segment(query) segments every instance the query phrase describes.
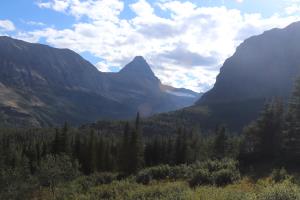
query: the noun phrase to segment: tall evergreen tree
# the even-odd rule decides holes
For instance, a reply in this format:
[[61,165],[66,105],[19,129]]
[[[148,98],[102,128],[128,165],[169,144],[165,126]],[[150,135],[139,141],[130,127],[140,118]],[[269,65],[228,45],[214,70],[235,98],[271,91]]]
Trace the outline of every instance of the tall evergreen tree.
[[55,154],[59,154],[60,152],[60,134],[58,129],[56,127],[55,130],[55,135],[54,139],[52,143],[52,153]]
[[189,143],[187,133],[183,130],[185,129],[179,128],[177,134],[177,136],[175,144],[175,164],[180,164],[187,163],[189,159],[189,151],[190,151],[189,147]]
[[75,135],[75,139],[73,147],[73,156],[74,158],[79,160],[80,162],[81,160],[81,143],[80,136],[81,135],[77,134]]
[[71,150],[69,144],[70,146],[69,141],[69,126],[67,122],[65,122],[62,129],[60,136],[60,152],[63,153],[70,153]]
[[289,102],[287,115],[286,115],[283,134],[283,148],[285,155],[285,157],[298,163],[300,163],[300,77],[296,82],[292,96]]
[[130,155],[130,134],[129,136],[130,131],[130,127],[128,121],[125,125],[124,129],[123,136],[121,143],[121,146],[119,154],[119,166],[121,171],[125,173],[129,173],[130,171],[129,167]]
[[135,129],[138,130],[140,129],[140,114],[141,113],[137,112],[135,123]]
[[131,173],[135,173],[144,166],[144,146],[142,138],[142,136],[140,128],[140,123],[139,119],[140,117],[138,112],[137,114],[135,128],[136,129],[131,132],[130,143],[129,141],[130,147],[130,157],[129,168]]
[[103,136],[100,136],[100,138],[98,142],[97,149],[98,153],[97,154],[97,167],[98,171],[104,171],[105,167],[105,152],[106,154],[105,146],[105,142]]
[[216,137],[214,143],[214,156],[219,159],[225,158],[227,149],[228,142],[228,138],[226,134],[226,130],[225,126],[221,125],[223,126],[217,127],[216,133]]
[[87,156],[89,160],[88,161],[88,173],[92,173],[96,171],[97,169],[97,156],[96,139],[95,134],[93,130],[92,129],[89,137],[88,150],[88,154]]
[[265,160],[263,161],[271,160],[275,158],[280,154],[281,148],[282,133],[283,121],[283,105],[281,101],[275,99],[265,105],[258,119],[250,125],[244,129],[245,138],[242,147],[243,149],[241,150],[242,154],[250,156],[252,160],[254,159]]

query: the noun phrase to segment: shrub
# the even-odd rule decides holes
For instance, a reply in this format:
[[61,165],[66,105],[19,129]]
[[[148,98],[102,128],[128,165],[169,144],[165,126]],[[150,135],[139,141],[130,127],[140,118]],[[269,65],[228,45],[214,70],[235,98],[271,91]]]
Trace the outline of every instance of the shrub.
[[258,196],[258,200],[299,200],[300,198],[300,193],[299,188],[298,188],[294,185],[290,183],[288,183],[284,182],[286,183],[277,184],[273,186],[268,187]]
[[0,199],[11,199],[18,200],[29,199],[29,194],[36,189],[37,189],[38,183],[35,177],[31,176],[29,171],[27,171],[24,166],[13,169],[9,168],[4,168],[0,169]]
[[217,188],[213,186],[202,186],[204,187],[199,187],[195,189],[195,194],[196,198],[193,199],[202,200],[256,200],[254,192],[248,192],[244,191],[239,188],[225,187],[220,188],[222,187]]
[[152,167],[144,169],[139,172],[136,177],[136,181],[139,183],[147,184],[152,180],[158,180],[171,179],[175,180],[180,179],[184,179],[191,178],[193,173],[193,172],[192,168],[186,165],[171,166],[167,165],[160,165],[158,166]]
[[222,169],[212,174],[214,181],[214,183],[218,186],[223,186],[234,182],[240,179],[240,175],[238,171],[237,170],[227,169]]
[[128,200],[154,200],[152,199],[161,200],[192,200],[192,192],[187,185],[179,182],[175,182],[177,183],[170,183],[153,185],[150,187],[144,186],[140,188],[136,191],[130,194]]
[[200,185],[205,185],[212,184],[212,178],[210,172],[206,169],[199,169],[196,173],[191,179],[189,182],[190,186],[193,187]]
[[290,177],[285,169],[286,168],[282,168],[280,169],[274,169],[271,174],[271,179],[276,183],[281,182],[285,180],[290,179]]
[[151,168],[149,168],[149,170],[153,178],[153,179],[157,180],[161,180],[164,179],[169,178],[169,177],[171,173],[171,167],[168,165],[161,165]]
[[104,173],[96,173],[91,176],[94,178],[96,186],[97,185],[105,184],[109,184],[111,183],[115,180],[117,180],[118,176],[117,174],[106,172],[102,172]]
[[136,181],[139,183],[148,184],[152,179],[155,180],[160,180],[169,178],[169,177],[171,174],[171,167],[168,165],[161,165],[153,167],[152,167],[142,170],[138,173],[136,177]]
[[194,187],[200,185],[212,185],[223,186],[234,182],[240,179],[240,175],[239,171],[237,167],[237,162],[233,160],[229,159],[225,159],[221,160],[209,160],[202,163],[195,164],[193,168],[198,168],[198,169],[192,178],[189,182],[190,186]]
[[164,200],[192,200],[192,192],[189,187],[185,184],[180,182],[172,183],[158,183],[154,185],[148,186],[140,185],[135,183],[131,183],[126,181],[122,181],[118,182],[113,182],[112,184],[104,185],[100,187],[93,188],[90,194],[90,199],[98,199],[115,200],[119,199],[126,200],[154,200],[152,199],[159,200],[157,199]]
[[151,182],[152,178],[152,176],[148,170],[143,170],[141,171],[140,171],[136,177],[136,182],[138,183],[145,184],[149,184]]
[[182,179],[187,179],[192,177],[193,175],[193,170],[190,166],[186,165],[177,165],[179,166],[175,166],[171,167],[171,172],[169,176],[170,176],[170,178],[175,180]]
[[41,185],[43,186],[47,186],[54,187],[59,183],[69,181],[73,179],[79,175],[80,174],[79,170],[79,166],[78,162],[73,162],[71,158],[68,156],[64,154],[59,154],[61,155],[48,155],[42,160],[40,168],[38,170],[38,177]]
[[131,183],[127,181],[115,181],[110,184],[104,185],[92,188],[89,193],[90,197],[89,199],[107,199],[105,200],[129,199],[129,194],[140,188],[140,185],[139,185],[135,183]]
[[71,184],[72,184],[80,191],[85,192],[89,190],[89,188],[97,186],[97,185],[108,184],[112,183],[115,180],[117,180],[117,174],[109,173],[95,173],[88,176],[82,176],[74,180]]

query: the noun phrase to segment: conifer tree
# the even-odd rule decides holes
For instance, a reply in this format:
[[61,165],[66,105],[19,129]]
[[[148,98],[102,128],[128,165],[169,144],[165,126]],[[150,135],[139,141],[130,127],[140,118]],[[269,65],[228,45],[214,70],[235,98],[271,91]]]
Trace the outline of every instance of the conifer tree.
[[104,171],[105,167],[105,142],[103,136],[100,136],[100,138],[98,142],[97,149],[98,153],[97,154],[97,167],[98,171]]
[[73,149],[73,156],[74,158],[79,160],[80,162],[81,160],[81,143],[80,136],[81,135],[77,134],[76,133],[75,138]]
[[245,148],[240,151],[244,153],[242,154],[247,154],[253,158],[250,159],[268,160],[273,159],[278,156],[281,150],[281,146],[283,119],[283,106],[281,101],[275,99],[265,105],[258,119],[252,124],[245,128],[244,132],[245,136],[243,148]]
[[67,122],[65,122],[60,135],[60,152],[63,153],[68,153],[66,154],[70,153],[71,149],[70,151],[69,140],[68,134],[69,132],[69,126]]
[[130,143],[129,141],[130,147],[130,163],[129,161],[130,168],[129,166],[130,170],[131,173],[135,173],[144,166],[144,146],[142,138],[142,136],[140,128],[140,123],[139,119],[140,117],[138,112],[137,114],[135,127],[136,129],[131,132]]
[[175,146],[175,164],[180,164],[187,163],[189,159],[188,160],[189,154],[189,143],[188,139],[187,134],[182,128],[179,128],[178,131]]
[[216,133],[216,137],[214,143],[214,156],[219,159],[225,158],[226,154],[228,138],[226,134],[226,130],[225,126],[221,126],[217,128]]
[[283,148],[285,155],[285,157],[298,163],[300,162],[300,78],[296,81],[294,90],[292,96],[289,102],[287,115],[286,115],[284,128],[283,135]]
[[91,130],[90,137],[89,136],[88,150],[88,154],[87,156],[89,160],[88,161],[88,173],[92,173],[96,171],[97,167],[97,156],[96,139],[95,134],[93,130]]
[[60,152],[60,134],[58,129],[56,127],[55,129],[55,135],[52,145],[52,153],[55,154],[59,154]]
[[128,121],[125,125],[123,136],[121,143],[121,146],[119,154],[119,162],[120,170],[125,173],[129,173],[130,171],[129,167],[130,155],[130,134],[129,136],[130,128]]

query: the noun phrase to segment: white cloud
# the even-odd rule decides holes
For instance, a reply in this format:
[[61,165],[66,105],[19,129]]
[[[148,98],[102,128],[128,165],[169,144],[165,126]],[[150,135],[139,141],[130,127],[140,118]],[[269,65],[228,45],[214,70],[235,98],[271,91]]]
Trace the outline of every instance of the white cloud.
[[111,70],[110,71],[110,66],[105,62],[99,62],[95,65],[99,71],[104,72],[110,72]]
[[300,0],[285,0],[286,5],[287,5],[285,9],[285,11],[288,15],[299,14],[300,14]]
[[118,19],[117,17],[123,9],[124,5],[123,1],[117,0],[50,0],[52,1],[44,2],[38,2],[37,5],[42,8],[45,8],[52,9],[59,12],[64,12],[69,14],[79,19],[84,16],[89,18],[93,20],[106,20],[117,21]]
[[21,20],[22,23],[32,26],[46,26],[46,24],[42,22],[35,21],[31,21]]
[[14,31],[15,29],[14,23],[9,20],[0,20],[0,32],[1,30],[4,31]]
[[139,0],[135,3],[130,5],[130,8],[135,12],[137,16],[142,17],[147,17],[152,16],[154,12],[154,8],[145,0]]
[[[19,38],[31,41],[37,41],[42,37],[51,45],[63,48],[69,48],[78,52],[88,52],[104,60],[95,66],[102,71],[110,71],[109,66],[123,66],[137,55],[142,55],[148,60],[156,74],[163,82],[179,87],[184,87],[200,91],[205,91],[213,85],[220,68],[225,59],[234,53],[235,49],[242,41],[250,36],[259,34],[268,29],[276,27],[282,27],[300,19],[299,17],[275,15],[266,18],[256,13],[245,14],[235,9],[229,9],[225,7],[200,7],[191,2],[171,1],[161,1],[151,5],[148,0],[139,0],[128,6],[136,15],[133,19],[120,19],[120,14],[123,10],[125,1],[113,0],[53,0],[49,2],[43,2],[39,7],[48,8],[74,16],[77,20],[72,28],[64,29],[46,28],[39,30],[18,34]],[[171,17],[162,17],[156,14],[157,9]],[[88,17],[88,22],[81,21],[81,17]]]
[[37,5],[41,8],[51,8],[55,10],[55,11],[59,11],[60,12],[65,11],[68,7],[70,3],[70,0],[54,0],[51,2],[38,2]]

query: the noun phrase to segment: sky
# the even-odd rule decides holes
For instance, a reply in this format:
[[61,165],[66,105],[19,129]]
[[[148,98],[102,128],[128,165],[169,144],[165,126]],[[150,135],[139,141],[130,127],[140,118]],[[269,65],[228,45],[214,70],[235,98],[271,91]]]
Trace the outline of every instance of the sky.
[[163,83],[178,87],[182,87],[201,92],[207,91],[214,85],[216,77],[224,61],[234,53],[237,46],[249,37],[260,34],[267,30],[274,28],[283,28],[293,22],[300,21],[300,0],[123,0],[0,0],[0,35],[5,35],[30,42],[37,42],[60,48],[68,48],[78,53],[93,64],[101,71],[106,72],[110,71],[117,72],[136,56],[143,56],[150,65],[154,72]]

